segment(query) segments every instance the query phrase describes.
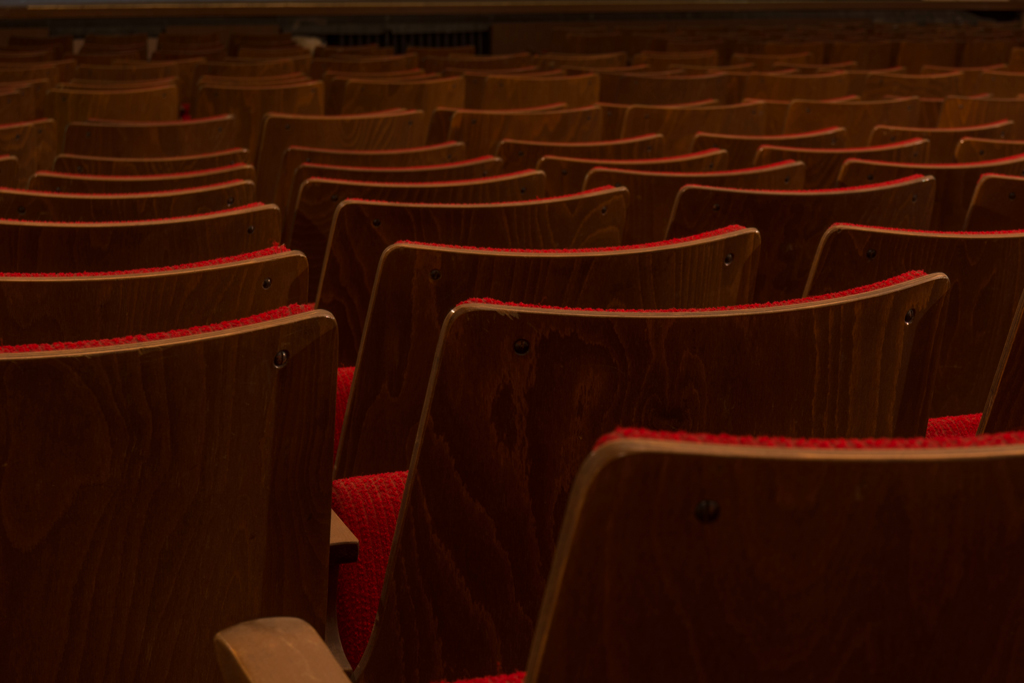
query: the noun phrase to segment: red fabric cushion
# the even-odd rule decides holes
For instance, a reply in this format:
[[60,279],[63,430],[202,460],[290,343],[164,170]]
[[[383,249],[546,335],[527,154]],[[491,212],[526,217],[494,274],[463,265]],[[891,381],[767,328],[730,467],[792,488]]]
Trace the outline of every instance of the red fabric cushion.
[[338,600],[337,605],[339,636],[347,657],[353,667],[357,665],[366,648],[375,619],[408,472],[397,472],[340,479],[333,482],[332,509],[359,540],[358,562],[340,565],[338,576]]
[[927,429],[927,438],[973,437],[977,434],[982,414],[974,414],[933,418],[929,419]]
[[[515,672],[517,673],[495,675],[470,679],[461,679],[451,683],[519,683],[525,680],[526,672]],[[435,683],[448,683],[444,681]]]
[[336,405],[336,418],[334,428],[334,444],[335,452],[337,452],[352,381],[354,374],[355,367],[340,367],[337,372]]

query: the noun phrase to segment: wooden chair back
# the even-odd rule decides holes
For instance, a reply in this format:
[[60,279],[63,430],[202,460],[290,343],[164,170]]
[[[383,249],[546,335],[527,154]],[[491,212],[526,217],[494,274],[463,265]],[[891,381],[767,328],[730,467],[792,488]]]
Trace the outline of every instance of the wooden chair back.
[[855,147],[868,145],[871,132],[876,125],[883,124],[901,126],[917,126],[920,107],[919,97],[905,97],[884,100],[828,102],[809,100],[794,100],[789,107],[784,127],[784,133],[806,132],[819,129],[824,125],[835,125],[844,127],[847,131],[847,145]]
[[179,114],[179,98],[177,84],[168,84],[148,88],[99,90],[56,88],[49,91],[47,105],[57,123],[60,142],[64,142],[66,131],[70,123],[95,119],[141,121],[177,121]]
[[63,152],[74,154],[105,157],[117,157],[129,154],[133,157],[165,157],[202,154],[231,149],[236,136],[237,120],[231,113],[211,117],[163,122],[95,121],[80,121],[68,125]]
[[1014,125],[1011,139],[1024,139],[1024,99],[1010,98],[960,96],[946,98],[939,115],[938,126],[945,128],[973,126],[1007,120],[1013,121]]
[[961,94],[960,87],[963,72],[953,71],[945,73],[931,74],[877,73],[867,76],[862,89],[858,94],[870,99],[877,99],[889,96],[914,96],[932,98],[943,98],[947,96]]
[[803,189],[819,189],[836,187],[840,169],[845,160],[851,158],[912,163],[929,161],[929,141],[923,138],[913,138],[908,140],[877,146],[832,149],[826,148],[803,148],[766,145],[760,146],[754,161],[756,165],[772,164],[785,160],[802,161],[806,167],[806,177]]
[[480,106],[483,109],[509,109],[530,107],[554,103],[563,102],[570,108],[576,108],[593,106],[598,102],[601,83],[598,74],[582,74],[544,78],[537,78],[527,76],[489,75],[485,79]]
[[1024,141],[965,136],[958,140],[954,154],[956,163],[969,163],[1013,156],[1024,153]]
[[697,234],[734,224],[756,227],[761,233],[761,251],[754,301],[761,302],[787,300],[801,296],[811,268],[817,247],[826,230],[835,223],[889,226],[921,230],[928,229],[937,186],[933,177],[913,176],[896,181],[865,186],[813,191],[756,191],[696,186],[685,187],[678,194],[668,230],[669,238]]
[[896,63],[907,68],[910,73],[919,73],[924,65],[957,66],[964,46],[961,40],[938,40],[934,39],[922,40],[912,40],[901,40],[896,59]]
[[588,172],[597,167],[668,173],[708,172],[725,170],[728,165],[728,151],[716,149],[710,149],[676,156],[645,159],[590,159],[551,155],[543,157],[537,165],[538,169],[545,172],[547,193],[549,197],[583,190]]
[[331,113],[354,114],[378,112],[384,109],[401,108],[422,110],[428,118],[438,106],[458,108],[465,106],[466,88],[465,80],[462,76],[411,81],[384,80],[372,79],[350,79],[346,81],[340,109],[327,111]]
[[1014,125],[1013,121],[1005,120],[976,126],[948,128],[921,127],[913,126],[909,127],[893,126],[882,124],[875,126],[871,134],[870,145],[880,145],[920,137],[930,140],[929,160],[933,163],[949,163],[960,160],[956,158],[956,151],[960,139],[966,136],[981,137],[996,139],[1004,139],[1011,134]]
[[811,99],[815,100],[836,98],[848,95],[850,91],[848,75],[842,71],[808,74],[764,73],[753,72],[739,76],[741,85],[740,95],[744,97],[773,100]]
[[26,187],[29,179],[37,170],[51,168],[58,150],[58,138],[56,122],[52,119],[39,119],[19,123],[0,125],[0,153],[17,157],[17,187]]
[[600,72],[600,97],[602,102],[613,103],[655,105],[669,105],[689,103],[713,98],[723,103],[729,95],[730,78],[722,73],[690,75],[677,75],[670,72],[664,75],[656,72],[624,73]]
[[103,176],[124,176],[184,173],[220,168],[245,163],[248,157],[247,151],[243,149],[231,149],[200,154],[164,157],[109,157],[73,154],[59,154],[53,164],[54,171],[61,173]]
[[753,166],[758,149],[763,145],[778,145],[786,147],[813,148],[840,148],[845,146],[846,138],[846,130],[839,126],[831,126],[813,132],[778,135],[741,135],[700,132],[695,135],[693,141],[693,151],[715,148],[728,150],[730,162],[734,167]]
[[682,154],[692,150],[694,137],[699,133],[724,133],[738,135],[766,135],[767,112],[764,102],[754,100],[738,104],[715,106],[651,106],[641,105],[629,106],[624,115],[620,137],[628,137],[652,133],[661,133],[666,138],[668,154]]
[[601,110],[597,105],[583,108],[517,112],[513,110],[457,110],[451,117],[447,139],[465,141],[467,154],[471,157],[494,153],[505,138],[563,142],[593,142],[600,139],[602,128]]
[[1020,213],[1020,202],[1017,201],[1018,195],[1024,200],[1024,178],[1018,175],[1014,176],[995,173],[986,173],[979,178],[970,201],[963,231],[972,232],[1006,230],[1017,230],[1021,228]]
[[624,160],[629,159],[650,159],[664,156],[665,144],[664,137],[658,133],[629,138],[604,141],[576,143],[542,142],[527,140],[504,139],[499,145],[496,155],[504,159],[503,172],[510,172],[530,168],[535,168],[543,156],[556,155],[577,158],[590,158]]
[[47,171],[39,171],[32,178],[29,184],[29,189],[44,192],[79,194],[111,194],[148,193],[179,189],[204,187],[234,181],[255,181],[255,170],[251,165],[236,163],[231,166],[193,171],[150,175],[93,175]]
[[1024,74],[1019,72],[1000,69],[981,71],[978,75],[977,80],[979,91],[987,93],[999,98],[1015,98],[1024,93]]

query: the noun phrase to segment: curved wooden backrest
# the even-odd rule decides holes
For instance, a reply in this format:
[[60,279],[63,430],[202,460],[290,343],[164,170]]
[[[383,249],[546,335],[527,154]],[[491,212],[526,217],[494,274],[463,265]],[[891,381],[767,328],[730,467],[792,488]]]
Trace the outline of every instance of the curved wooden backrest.
[[[7,378],[0,393],[3,414],[0,483],[12,507],[5,509],[0,541],[5,563],[5,618],[17,624],[0,646],[4,672],[15,681],[125,681],[170,678],[214,683],[219,677],[211,643],[215,632],[240,619],[280,615],[300,617],[322,631],[325,621],[330,518],[325,504],[330,498],[331,424],[336,389],[335,324],[327,312],[309,311],[285,317],[260,316],[251,324],[173,338],[99,346],[0,353],[0,372]],[[176,625],[177,638],[152,627],[154,612]],[[287,363],[277,368],[274,360],[287,351]],[[74,638],[53,638],[54,632],[75,634]]]
[[[924,434],[929,373],[949,282],[942,274],[922,276],[845,297],[769,307],[687,312],[577,311],[469,301],[453,309],[442,329],[374,630],[354,677],[358,680],[429,681],[524,670],[571,483],[595,438],[621,424],[716,433],[731,428],[742,434],[877,436]],[[429,646],[414,637],[426,617],[432,625]],[[912,325],[903,319],[909,309],[916,311]]]
[[612,103],[658,105],[689,103],[709,99],[725,101],[729,93],[730,77],[721,73],[690,75],[663,74],[646,72],[636,73],[622,73],[600,72],[600,96],[602,102]]
[[404,81],[365,79],[349,79],[344,86],[344,92],[340,114],[352,114],[376,112],[386,109],[399,107],[422,110],[428,118],[438,106],[459,108],[465,105],[466,82],[462,76],[452,77],[413,81]]
[[644,50],[632,55],[631,64],[649,64],[652,70],[669,70],[676,65],[713,66],[717,65],[719,57],[718,50],[704,50],[671,52],[654,50]]
[[129,154],[134,157],[164,157],[201,154],[231,149],[236,133],[237,121],[231,113],[206,118],[161,122],[97,121],[82,121],[71,123],[67,129],[64,153],[108,157],[114,157]]
[[381,258],[364,328],[335,467],[335,478],[408,470],[441,325],[449,311],[460,302],[473,297],[503,298],[525,303],[582,308],[702,308],[748,303],[753,290],[759,240],[756,229],[734,228],[685,241],[581,251],[509,251],[401,242],[387,248]]
[[65,141],[65,133],[70,123],[95,119],[109,119],[139,121],[176,121],[179,115],[179,100],[178,85],[168,84],[146,88],[106,90],[85,90],[65,88],[56,88],[49,91],[47,105],[57,123],[61,143]]
[[981,71],[976,78],[980,92],[985,92],[1000,98],[1015,98],[1019,95],[1024,93],[1024,73],[1002,70],[993,70],[991,71]]
[[935,65],[954,66],[958,64],[963,47],[963,42],[959,40],[937,40],[932,38],[927,40],[904,40],[900,42],[896,63],[907,68],[910,73],[919,73],[923,65]]
[[543,78],[525,76],[490,75],[485,78],[480,107],[484,109],[508,109],[563,102],[570,108],[590,107],[598,102],[601,82],[597,73]]
[[18,186],[23,187],[27,185],[29,179],[37,170],[50,168],[58,150],[58,138],[56,122],[50,118],[10,124],[0,125],[0,152],[18,157]]
[[292,179],[293,195],[286,204],[285,209],[296,206],[299,190],[305,181],[311,178],[320,178],[343,179],[363,182],[414,183],[439,182],[476,179],[496,176],[501,174],[502,159],[494,156],[482,156],[476,158],[425,166],[369,167],[340,166],[312,163],[302,163],[295,171]]
[[843,163],[838,182],[842,185],[858,185],[870,182],[882,182],[915,174],[925,174],[935,177],[937,185],[935,206],[930,225],[932,230],[958,231],[963,229],[975,186],[982,175],[988,173],[996,173],[1020,175],[1024,170],[1024,153],[996,160],[963,164],[952,163],[946,164],[903,163],[849,159]]
[[434,144],[449,140],[449,135],[451,131],[452,120],[456,112],[475,113],[486,111],[489,119],[500,114],[505,114],[519,116],[523,114],[546,112],[568,109],[564,102],[521,109],[503,110],[482,110],[469,107],[458,109],[447,107],[438,107],[430,118],[426,143]]
[[975,231],[1017,230],[1021,228],[1020,202],[1017,195],[1024,199],[1024,177],[987,173],[979,178],[972,197],[964,225],[964,231]]
[[[753,444],[738,438],[623,430],[600,443],[583,464],[570,494],[527,667],[530,683],[677,680],[759,680],[769,671],[785,680],[820,680],[872,671],[872,680],[893,683],[918,675],[938,680],[953,672],[967,680],[991,675],[1007,681],[1024,675],[1020,662],[1001,643],[1019,628],[1022,556],[1013,534],[1012,513],[1022,502],[1015,488],[998,497],[989,494],[1024,475],[1021,436],[1010,434],[989,440],[900,440],[849,448],[845,444],[765,439]],[[669,642],[688,645],[669,655]],[[860,634],[857,647],[849,644],[853,633]],[[1007,570],[991,576],[994,564]],[[944,617],[935,621],[938,604]]]
[[771,100],[816,99],[829,99],[845,96],[850,92],[848,75],[842,71],[810,74],[760,73],[750,73],[739,76],[741,85],[741,96]]
[[163,157],[108,157],[72,154],[59,154],[53,164],[54,171],[61,173],[107,176],[124,175],[148,175],[191,172],[219,168],[236,164],[244,164],[248,157],[248,151],[240,148],[201,154]]
[[582,66],[598,68],[607,67],[625,67],[630,61],[628,52],[624,51],[593,54],[583,53],[547,52],[542,54],[534,55],[534,60],[543,68],[551,68],[569,65],[574,66]]
[[957,142],[954,154],[956,163],[967,163],[997,159],[1024,153],[1024,141],[1018,140],[1010,140],[965,136]]
[[937,365],[932,400],[928,413],[932,417],[972,414],[983,411],[1018,301],[1024,291],[1024,231],[1008,233],[952,233],[911,231],[838,224],[826,231],[818,247],[805,290],[805,295],[826,294],[869,283],[904,272],[910,267],[944,273],[950,278],[950,294],[942,347]]
[[846,140],[846,130],[839,126],[832,126],[805,133],[777,135],[741,135],[700,132],[695,135],[693,141],[693,151],[715,148],[726,149],[729,153],[730,163],[737,168],[756,165],[754,160],[758,150],[762,145],[778,145],[787,147],[812,148],[831,148],[844,147]]
[[399,55],[345,55],[322,53],[314,56],[309,68],[309,75],[314,78],[320,78],[326,70],[335,69],[356,72],[386,72],[401,71],[416,68],[420,65],[416,55],[411,53]]
[[258,198],[266,203],[275,199],[275,189],[281,180],[279,173],[287,147],[298,145],[316,146],[320,148],[342,150],[369,149],[401,149],[423,145],[426,133],[426,119],[422,111],[397,110],[349,116],[301,116],[292,114],[270,113],[264,117],[260,147],[261,152],[256,159]]
[[144,219],[177,217],[212,212],[251,204],[254,200],[254,184],[250,181],[233,181],[211,186],[158,192],[103,195],[55,193],[0,188],[0,218],[27,220],[69,222],[96,221],[132,221]]
[[303,115],[324,115],[324,86],[322,81],[307,81],[289,84],[258,86],[202,85],[197,88],[193,111],[199,117],[232,112],[237,120],[236,136],[230,146],[249,148],[254,158],[258,158],[262,130],[265,125],[264,115],[270,112]]
[[487,204],[428,204],[351,200],[340,203],[331,226],[326,261],[316,296],[317,306],[331,311],[339,322],[339,360],[344,366],[355,364],[377,270],[382,255],[389,246],[401,240],[478,247],[528,249],[574,249],[620,245],[629,193],[625,188],[602,188],[598,190],[562,197]]
[[868,75],[859,94],[867,98],[874,99],[883,98],[887,96],[912,96],[938,98],[960,94],[960,85],[963,72],[953,71],[948,73],[930,74],[889,74],[877,73]]
[[544,197],[544,173],[537,171],[522,172],[478,179],[437,182],[419,182],[391,183],[322,178],[310,178],[299,187],[292,221],[285,229],[284,242],[293,248],[302,250],[309,259],[311,272],[315,279],[322,268],[335,212],[340,204],[349,199],[363,199],[404,203],[462,203],[479,204],[534,199]]
[[541,158],[550,155],[558,155],[576,158],[622,159],[646,159],[664,156],[665,144],[664,136],[656,133],[629,138],[604,141],[575,143],[543,142],[528,140],[505,139],[499,144],[496,155],[504,159],[503,171],[508,172],[536,167]]
[[157,268],[239,255],[268,248],[282,239],[280,210],[274,205],[254,205],[226,211],[153,220],[141,219],[83,222],[80,214],[64,222],[0,219],[0,272],[60,273],[121,271],[143,268]]
[[770,164],[785,160],[802,161],[807,167],[804,186],[807,190],[836,187],[840,169],[844,161],[849,158],[902,162],[927,162],[929,158],[929,141],[922,138],[913,138],[908,140],[877,146],[832,149],[826,148],[802,148],[767,145],[760,146],[754,161],[755,165]]
[[942,127],[955,127],[974,126],[1008,119],[1014,121],[1013,133],[1010,139],[1021,139],[1024,135],[1024,99],[991,97],[985,98],[964,96],[947,98],[941,109],[937,126]]
[[920,137],[930,140],[929,160],[933,163],[949,163],[962,160],[956,158],[956,151],[960,139],[966,136],[981,137],[996,139],[1004,139],[1012,133],[1014,121],[1005,120],[976,126],[948,128],[911,127],[893,126],[882,124],[875,126],[871,133],[870,145],[880,145]]
[[150,193],[177,189],[198,188],[233,181],[255,181],[255,168],[243,162],[224,167],[149,175],[94,175],[48,171],[38,171],[30,181],[29,186],[32,190],[46,192],[82,194]]
[[847,129],[847,145],[852,146],[868,146],[871,132],[876,125],[883,124],[901,126],[918,126],[920,102],[915,96],[882,100],[829,102],[809,100],[794,100],[789,108],[784,126],[784,133],[804,132],[819,129],[824,125],[836,125]]
[[553,155],[543,157],[535,166],[546,174],[546,189],[548,196],[554,196],[582,191],[588,173],[595,167],[605,167],[644,171],[675,172],[701,172],[724,171],[729,165],[728,151],[717,149],[710,149],[676,156],[641,159],[621,159],[581,158]]
[[734,224],[756,227],[761,233],[761,253],[754,301],[762,302],[798,298],[803,291],[820,238],[832,224],[840,222],[867,225],[881,225],[912,229],[927,229],[935,199],[935,179],[913,175],[898,181],[850,188],[799,192],[787,191],[756,191],[696,186],[685,187],[678,194],[668,230],[668,237],[692,235]]
[[650,133],[662,133],[666,138],[668,154],[679,154],[691,151],[694,137],[700,132],[723,133],[742,135],[765,135],[767,115],[764,102],[749,101],[738,104],[715,106],[629,106],[624,115],[620,137],[627,137]]
[[787,53],[778,53],[768,54],[736,51],[731,56],[731,64],[751,64],[753,69],[765,69],[774,67],[777,63],[808,64],[813,63],[813,56],[811,52],[802,51]]
[[236,257],[154,269],[86,274],[36,274],[0,273],[0,345],[35,344],[113,338],[207,325],[246,317],[307,300],[308,268],[304,254],[278,247]]
[[452,114],[448,136],[448,140],[460,140],[466,143],[467,155],[471,157],[494,153],[504,138],[529,139],[537,141],[580,142],[596,141],[600,139],[602,130],[601,108],[596,106],[582,108],[532,111],[519,113],[514,110],[479,111],[457,110]]
[[82,64],[77,66],[75,73],[77,79],[105,81],[131,81],[148,80],[171,77],[180,79],[181,73],[177,62],[141,62],[139,63],[127,63],[108,65],[96,65]]
[[[614,168],[596,167],[588,172],[583,185],[584,189],[591,189],[605,185],[624,186],[630,190],[630,202],[622,244],[640,244],[664,239],[678,194],[684,186],[691,184],[765,190],[801,189],[804,183],[805,167],[802,162],[781,162],[765,166],[733,170],[681,173],[672,173]],[[750,226],[750,224],[735,222],[735,224]]]

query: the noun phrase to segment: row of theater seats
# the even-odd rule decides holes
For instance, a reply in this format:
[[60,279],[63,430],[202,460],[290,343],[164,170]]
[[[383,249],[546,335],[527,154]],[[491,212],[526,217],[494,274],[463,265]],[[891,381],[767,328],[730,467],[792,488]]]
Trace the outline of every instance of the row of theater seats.
[[[64,38],[17,40],[3,55],[31,55],[0,74],[44,69],[45,116],[0,125],[8,184],[0,189],[0,328],[4,459],[0,474],[0,603],[7,618],[0,660],[10,680],[346,681],[435,681],[484,676],[497,680],[750,679],[781,671],[790,678],[978,678],[983,671],[1014,679],[1023,559],[1017,529],[1024,395],[1024,213],[1015,200],[1024,187],[1024,98],[970,91],[1014,75],[1014,34],[998,67],[970,70],[966,37],[863,40],[865,70],[853,62],[850,29],[820,25],[840,37],[817,49],[743,53],[737,36],[684,48],[669,42],[602,53],[479,56],[460,48],[394,55],[379,47],[302,49],[284,35],[182,40],[89,39],[73,57]],[[580,31],[566,41],[608,46],[607,33]],[[323,113],[332,87],[342,113]],[[790,36],[772,51],[814,42]]]

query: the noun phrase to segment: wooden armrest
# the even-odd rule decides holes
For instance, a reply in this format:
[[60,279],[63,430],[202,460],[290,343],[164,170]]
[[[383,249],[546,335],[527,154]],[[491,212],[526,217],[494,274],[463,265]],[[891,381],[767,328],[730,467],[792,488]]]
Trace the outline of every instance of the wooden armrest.
[[331,514],[330,541],[330,560],[332,564],[348,563],[358,561],[358,540],[332,509]]
[[217,660],[225,683],[280,683],[285,680],[291,683],[351,683],[326,644],[309,624],[300,619],[289,617],[259,619],[242,623],[219,632],[214,639]]

